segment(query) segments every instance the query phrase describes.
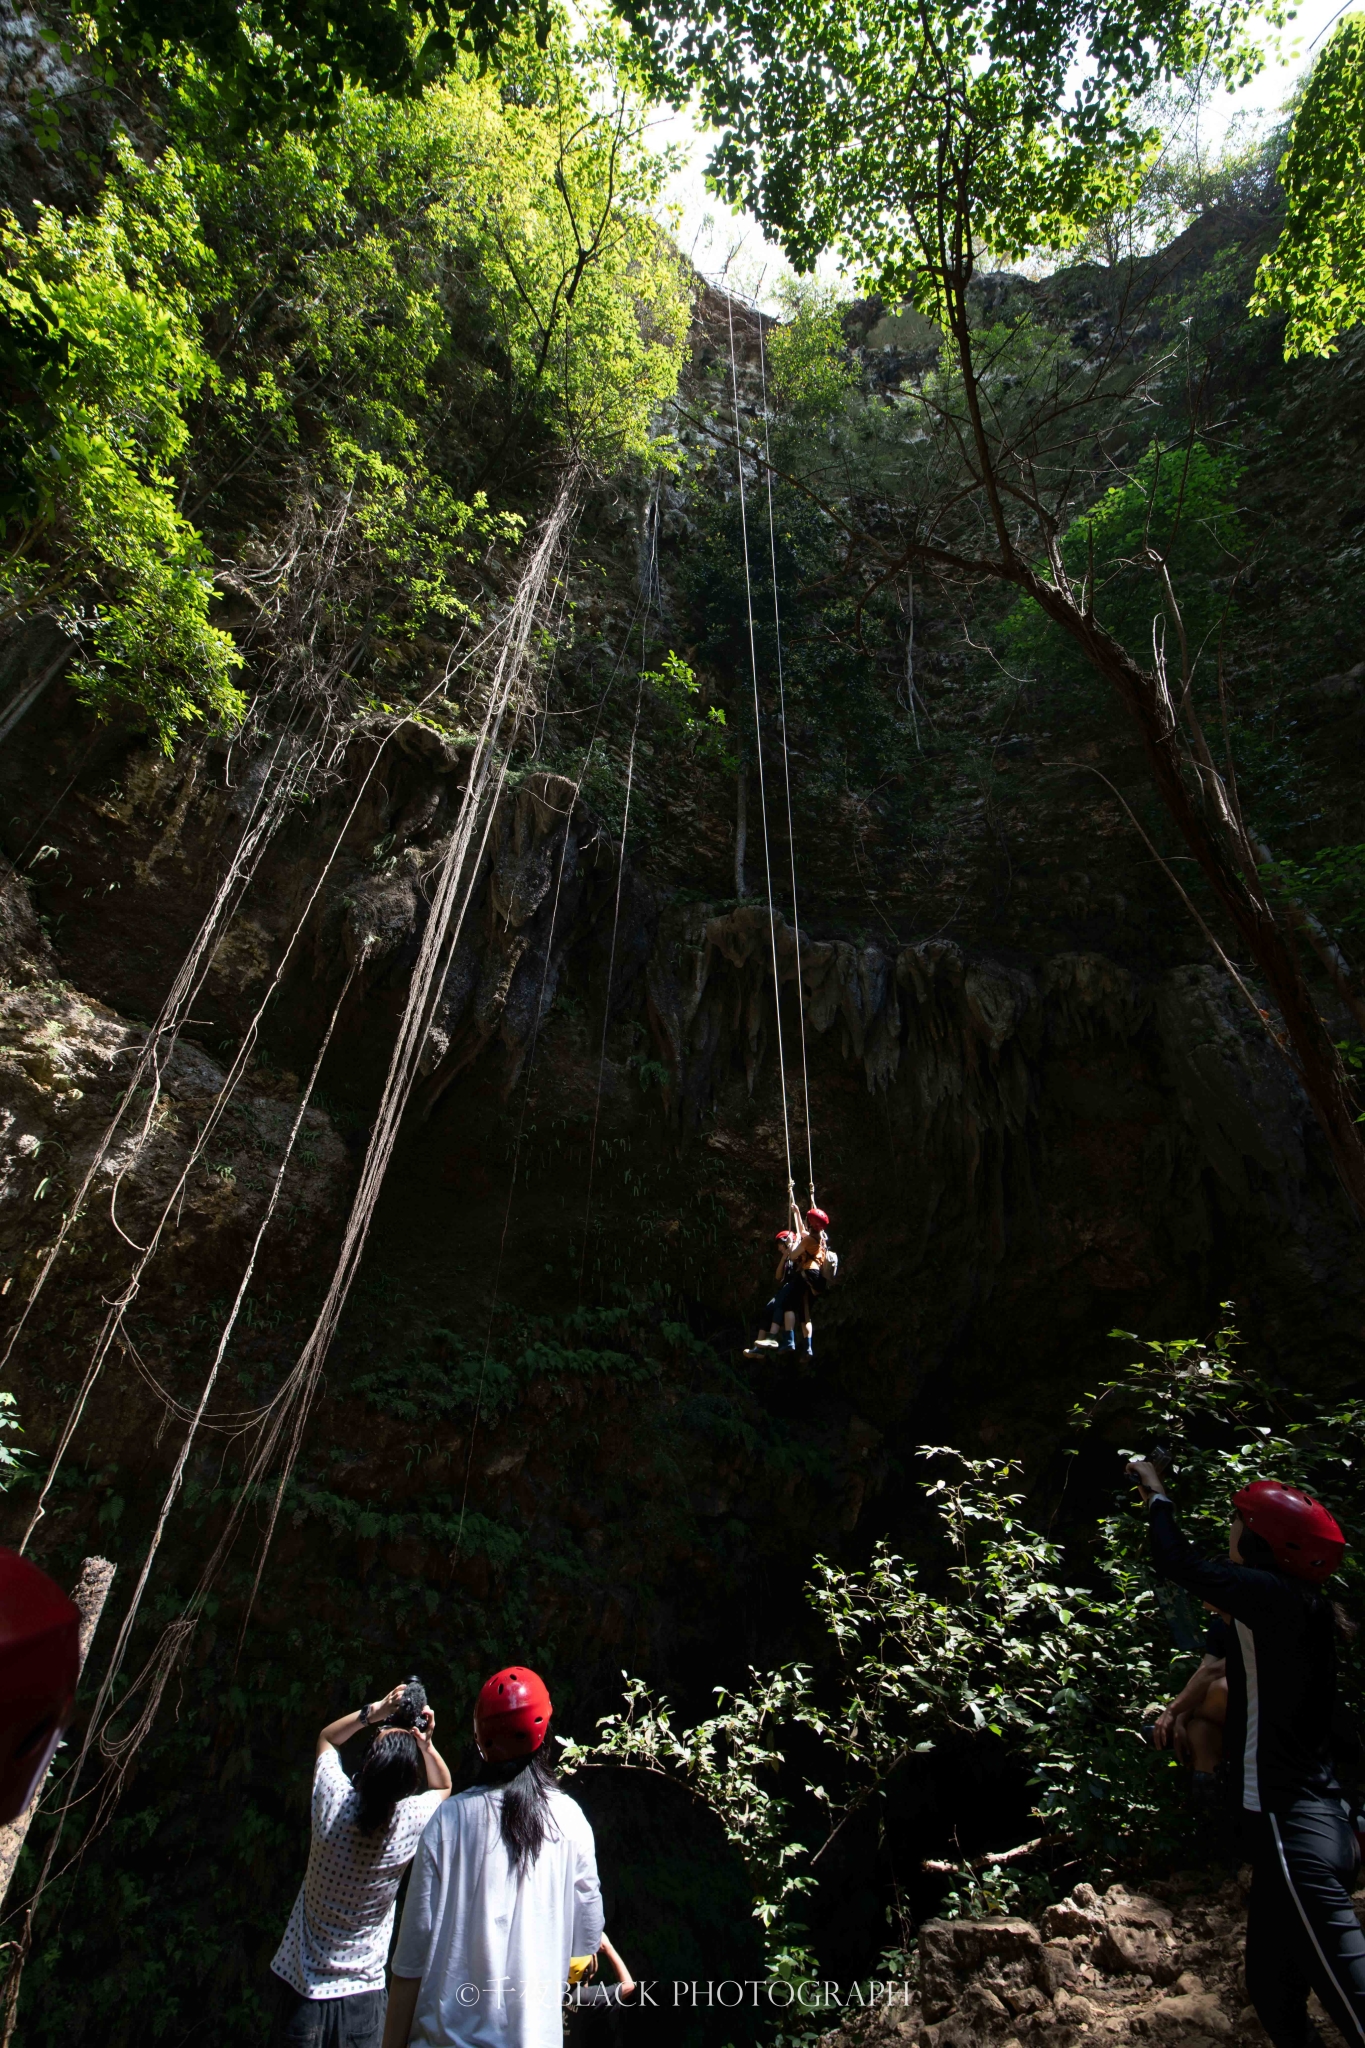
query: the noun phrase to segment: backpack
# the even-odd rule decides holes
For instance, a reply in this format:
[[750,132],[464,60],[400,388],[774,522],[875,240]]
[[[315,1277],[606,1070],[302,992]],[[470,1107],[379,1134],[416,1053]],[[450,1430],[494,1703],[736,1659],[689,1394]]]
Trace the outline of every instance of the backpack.
[[813,1293],[820,1296],[827,1295],[836,1283],[838,1274],[839,1256],[832,1248],[826,1247],[825,1261],[821,1266],[812,1268],[805,1275],[807,1284]]

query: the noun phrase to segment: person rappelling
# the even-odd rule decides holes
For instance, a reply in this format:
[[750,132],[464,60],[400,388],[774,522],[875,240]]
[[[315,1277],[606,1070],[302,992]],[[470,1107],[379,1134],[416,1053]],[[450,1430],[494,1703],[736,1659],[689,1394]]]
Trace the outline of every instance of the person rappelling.
[[1259,1479],[1234,1495],[1228,1558],[1202,1556],[1181,1532],[1157,1468],[1141,1459],[1127,1466],[1149,1502],[1151,1552],[1157,1573],[1232,1617],[1226,1664],[1228,1697],[1224,1752],[1237,1779],[1244,1822],[1251,1840],[1253,1877],[1247,1925],[1245,1970],[1248,1995],[1274,2048],[1311,2048],[1322,2040],[1307,2014],[1308,1992],[1313,1989],[1347,2042],[1365,2048],[1365,1939],[1350,1899],[1361,1861],[1357,1838],[1334,1771],[1331,1751],[1336,1693],[1336,1634],[1354,1631],[1321,1588],[1345,1558],[1343,1531],[1326,1508],[1299,1488]]
[[757,1359],[770,1350],[784,1351],[806,1359],[813,1358],[813,1303],[827,1294],[837,1278],[839,1259],[828,1242],[829,1214],[812,1204],[803,1220],[793,1191],[788,1189],[793,1226],[777,1233],[779,1252],[774,1278],[776,1291],[763,1310],[757,1335],[743,1356]]

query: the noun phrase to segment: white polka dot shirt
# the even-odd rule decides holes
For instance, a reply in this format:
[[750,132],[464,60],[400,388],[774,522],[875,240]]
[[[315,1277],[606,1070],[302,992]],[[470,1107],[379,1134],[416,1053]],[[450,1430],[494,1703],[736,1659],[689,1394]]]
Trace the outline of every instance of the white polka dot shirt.
[[400,1800],[384,1834],[364,1835],[354,1824],[359,1801],[335,1748],[328,1744],[317,1760],[313,1784],[311,1845],[307,1871],[271,1969],[304,1998],[322,2000],[383,1989],[397,1888],[425,1827],[444,1797],[435,1791]]

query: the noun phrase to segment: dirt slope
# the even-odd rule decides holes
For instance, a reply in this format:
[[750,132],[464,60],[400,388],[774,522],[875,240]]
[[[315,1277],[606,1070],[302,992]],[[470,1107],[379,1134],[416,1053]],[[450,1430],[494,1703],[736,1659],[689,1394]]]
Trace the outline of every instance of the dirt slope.
[[[1116,1883],[1101,1895],[1086,1883],[1032,1919],[930,1920],[918,1934],[918,1982],[906,1997],[899,1994],[849,2018],[821,2040],[825,2048],[1033,2048],[1100,2048],[1100,2044],[1161,2044],[1161,2048],[1262,2048],[1267,2039],[1247,1999],[1242,1967],[1249,1870],[1216,1888],[1202,1875],[1178,1876],[1139,1895]],[[1330,2042],[1340,2038],[1314,1999],[1311,2014]],[[1365,1891],[1355,1901],[1365,1915]]]

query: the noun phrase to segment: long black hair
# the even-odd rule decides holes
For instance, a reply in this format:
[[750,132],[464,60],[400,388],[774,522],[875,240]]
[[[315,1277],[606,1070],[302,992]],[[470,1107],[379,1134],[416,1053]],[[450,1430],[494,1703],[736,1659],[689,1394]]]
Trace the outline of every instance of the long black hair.
[[534,1864],[551,1830],[548,1794],[557,1781],[538,1749],[527,1756],[500,1763],[483,1762],[477,1782],[488,1787],[504,1787],[499,1830],[513,1869],[521,1877]]
[[[1325,1607],[1331,1614],[1335,1631],[1347,1644],[1355,1640],[1360,1626],[1339,1600],[1325,1593],[1318,1587],[1304,1581],[1296,1581],[1303,1593],[1306,1605],[1310,1607]],[[1256,1569],[1278,1573],[1281,1577],[1294,1575],[1285,1573],[1266,1540],[1244,1526],[1238,1540],[1237,1548],[1242,1562]]]
[[398,1801],[417,1793],[426,1782],[419,1746],[410,1732],[385,1731],[377,1735],[359,1767],[354,1781],[359,1803],[354,1825],[364,1834],[386,1833]]

